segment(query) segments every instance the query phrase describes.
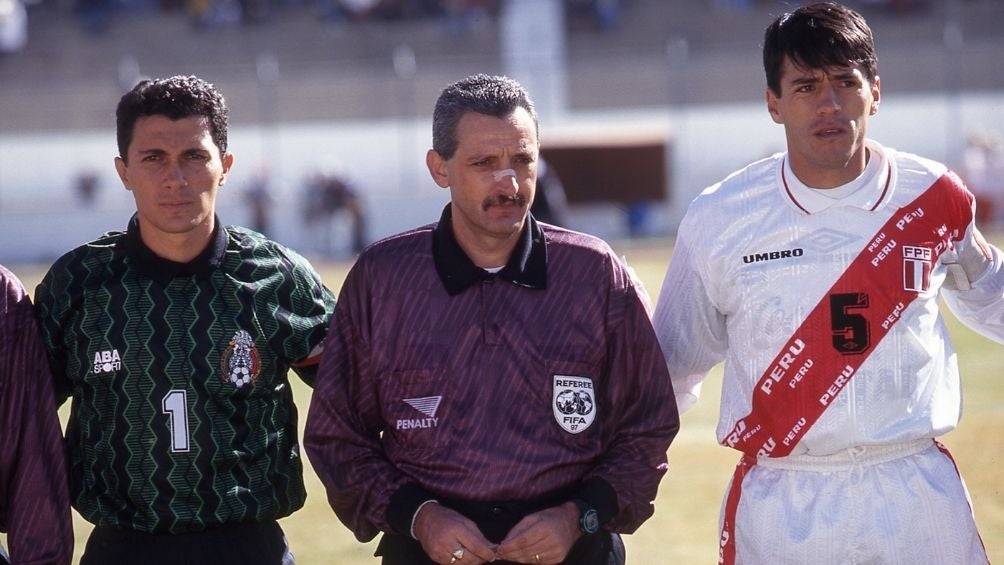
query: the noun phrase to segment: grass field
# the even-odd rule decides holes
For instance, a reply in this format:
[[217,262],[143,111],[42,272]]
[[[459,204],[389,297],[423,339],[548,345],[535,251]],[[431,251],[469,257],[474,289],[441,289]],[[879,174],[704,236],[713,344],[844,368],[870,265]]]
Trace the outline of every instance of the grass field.
[[[670,468],[660,487],[655,515],[635,534],[625,538],[630,563],[695,565],[715,562],[717,558],[717,520],[722,493],[737,460],[737,452],[716,445],[714,431],[717,417],[720,370],[716,370],[707,383],[702,401],[682,417],[682,429],[669,451]],[[968,330],[947,314],[960,360],[966,405],[960,428],[941,438],[954,455],[970,489],[980,529],[992,561],[1004,562],[1004,497],[1001,477],[1004,418],[1004,348]],[[300,564],[372,564],[375,542],[360,544],[337,520],[327,504],[322,486],[308,465],[306,478],[309,497],[304,508],[281,522]],[[616,246],[638,273],[655,301],[671,250],[669,243],[624,244]],[[316,264],[327,285],[337,292],[348,264]],[[31,289],[44,272],[41,267],[12,268]],[[74,514],[78,559],[91,526]],[[304,416],[309,400],[310,389],[294,378],[296,400]],[[1002,237],[994,238],[1000,246]]]

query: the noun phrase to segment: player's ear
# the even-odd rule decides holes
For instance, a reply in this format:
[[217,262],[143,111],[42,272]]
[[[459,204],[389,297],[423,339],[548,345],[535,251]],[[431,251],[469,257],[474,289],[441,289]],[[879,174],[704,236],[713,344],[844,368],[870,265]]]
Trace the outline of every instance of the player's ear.
[[223,156],[222,161],[222,172],[219,183],[219,186],[221,186],[225,183],[227,175],[234,162],[235,158],[232,153],[228,153]]
[[772,89],[768,87],[765,92],[765,99],[768,111],[773,121],[778,124],[783,124],[783,119],[778,108],[778,98],[775,94]]
[[447,164],[447,160],[442,157],[434,148],[427,151],[426,162],[429,172],[436,184],[442,188],[450,188],[449,177]]
[[132,190],[129,184],[128,179],[128,168],[125,160],[120,157],[115,157],[114,162],[116,171],[121,181],[126,189],[130,191]]
[[880,77],[876,76],[871,87],[871,92],[873,99],[871,104],[870,111],[869,115],[874,115],[878,112],[880,101]]

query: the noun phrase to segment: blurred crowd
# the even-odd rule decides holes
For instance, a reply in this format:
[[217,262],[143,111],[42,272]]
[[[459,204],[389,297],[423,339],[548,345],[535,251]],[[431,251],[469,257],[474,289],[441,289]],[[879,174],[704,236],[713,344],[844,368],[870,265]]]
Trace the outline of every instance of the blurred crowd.
[[[442,21],[444,30],[451,35],[462,35],[493,21],[507,0],[0,0],[0,55],[17,52],[27,44],[28,20],[36,6],[59,10],[70,9],[75,13],[84,28],[95,33],[102,33],[111,27],[117,14],[184,14],[198,30],[230,26],[268,24],[280,11],[304,11],[314,14],[319,21],[345,25],[366,21],[398,21],[433,18]],[[598,31],[609,31],[617,28],[623,12],[633,0],[562,0],[568,19],[586,23]],[[896,15],[916,12],[929,5],[935,0],[847,0],[848,4],[857,7],[887,9]],[[706,6],[718,11],[745,11],[760,7],[791,6],[790,0],[704,0]]]
[[[422,18],[442,18],[446,20],[467,20],[492,16],[496,12],[498,0],[159,0],[153,11],[166,14],[183,13],[197,28],[213,28],[223,26],[267,24],[279,11],[294,10],[312,11],[321,20],[332,22],[355,22],[367,20],[383,20],[387,21]],[[158,0],[77,0],[77,11],[83,24],[92,31],[101,32],[109,25],[110,16],[116,12],[134,10],[149,10],[150,6],[141,6],[137,4]]]
[[164,7],[168,10],[184,10],[196,25],[206,26],[236,24],[258,24],[267,22],[277,9],[300,8],[314,10],[319,18],[331,22],[356,22],[370,20],[388,21],[427,18],[441,18],[448,22],[463,22],[493,17],[497,10],[499,0],[316,0],[312,2],[304,0],[161,0],[174,5]]
[[[0,54],[16,52],[24,48],[27,41],[29,17],[35,7],[58,10],[71,9],[87,31],[101,34],[113,26],[115,17],[122,14],[167,15],[183,14],[196,28],[205,29],[232,26],[266,24],[280,12],[293,10],[313,13],[320,21],[338,24],[368,21],[397,21],[434,18],[442,21],[447,32],[454,35],[461,35],[493,20],[506,0],[70,0],[66,2],[55,0],[0,0]],[[563,0],[570,16],[589,19],[599,30],[610,30],[618,25],[622,4],[631,0]]]
[[[842,3],[857,9],[874,8],[887,9],[896,14],[907,14],[931,4],[934,0],[842,0]],[[770,6],[780,4],[786,9],[809,1],[807,0],[707,0],[712,7],[718,10],[744,11],[752,9],[758,6]]]

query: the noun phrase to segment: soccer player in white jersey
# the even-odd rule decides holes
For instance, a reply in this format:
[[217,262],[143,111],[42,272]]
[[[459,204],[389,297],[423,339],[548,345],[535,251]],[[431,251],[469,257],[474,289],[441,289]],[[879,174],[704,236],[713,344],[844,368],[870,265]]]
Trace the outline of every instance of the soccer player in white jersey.
[[866,137],[867,121],[879,110],[880,86],[872,33],[861,15],[835,3],[815,3],[781,16],[766,29],[764,45],[767,112],[786,132],[787,151],[751,164],[709,188],[693,201],[683,221],[654,317],[681,411],[697,401],[703,379],[715,364],[725,361],[717,440],[744,453],[722,503],[720,562],[752,564],[859,563],[968,565],[987,562],[965,486],[948,452],[935,439],[957,426],[962,408],[957,358],[938,307],[940,296],[968,326],[996,341],[1004,343],[1004,255],[985,241],[975,226],[973,197],[956,175],[939,163],[888,148]]

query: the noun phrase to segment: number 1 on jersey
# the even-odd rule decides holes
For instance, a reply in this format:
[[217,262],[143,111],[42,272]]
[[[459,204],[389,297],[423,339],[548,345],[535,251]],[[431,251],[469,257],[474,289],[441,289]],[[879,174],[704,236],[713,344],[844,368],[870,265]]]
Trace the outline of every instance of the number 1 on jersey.
[[162,413],[167,414],[170,418],[170,424],[172,432],[172,439],[171,452],[189,452],[189,431],[187,405],[187,391],[183,389],[172,389],[164,397],[162,401]]

